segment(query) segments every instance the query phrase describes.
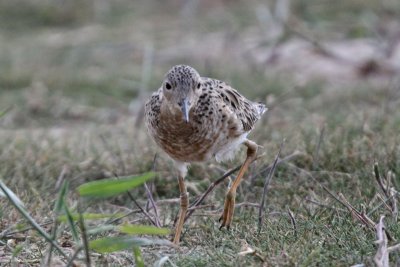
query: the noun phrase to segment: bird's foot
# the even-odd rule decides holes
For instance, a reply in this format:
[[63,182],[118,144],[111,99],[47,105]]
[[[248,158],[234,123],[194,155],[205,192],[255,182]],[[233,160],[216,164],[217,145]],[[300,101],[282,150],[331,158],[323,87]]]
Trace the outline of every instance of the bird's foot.
[[178,246],[180,242],[180,238],[182,230],[183,229],[175,229],[175,232],[173,240],[171,240],[174,244]]
[[224,204],[224,209],[222,214],[219,220],[220,223],[221,221],[221,224],[219,228],[220,230],[224,227],[225,227],[229,230],[233,218],[235,202],[235,197],[236,193],[233,191],[229,190],[226,196]]
[[189,204],[188,195],[187,191],[186,193],[181,193],[180,199],[181,201],[180,205],[181,205],[180,209],[178,222],[175,229],[175,233],[174,237],[173,242],[175,245],[179,245],[181,235],[183,228],[184,221],[187,211]]

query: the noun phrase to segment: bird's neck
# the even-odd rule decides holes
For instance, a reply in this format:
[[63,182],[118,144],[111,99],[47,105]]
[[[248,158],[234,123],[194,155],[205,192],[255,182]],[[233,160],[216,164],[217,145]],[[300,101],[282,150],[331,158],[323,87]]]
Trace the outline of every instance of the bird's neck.
[[183,114],[180,108],[172,104],[167,101],[164,101],[161,106],[161,114],[169,121],[171,120],[175,122],[183,122]]

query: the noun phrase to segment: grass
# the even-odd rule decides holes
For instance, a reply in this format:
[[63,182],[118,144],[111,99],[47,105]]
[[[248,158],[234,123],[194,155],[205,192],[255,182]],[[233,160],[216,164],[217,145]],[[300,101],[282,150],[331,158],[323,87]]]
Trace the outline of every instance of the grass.
[[[236,208],[234,222],[230,231],[217,229],[227,184],[220,184],[206,199],[207,206],[196,211],[186,224],[180,249],[163,246],[152,246],[141,249],[144,262],[149,265],[167,256],[164,266],[347,266],[357,264],[372,265],[377,248],[375,232],[359,221],[326,190],[338,197],[341,193],[357,211],[364,212],[376,223],[383,214],[388,231],[396,240],[400,240],[400,228],[396,217],[383,202],[385,198],[374,177],[373,166],[377,161],[382,177],[392,177],[393,189],[399,190],[400,160],[399,141],[400,122],[398,80],[385,77],[360,77],[349,82],[328,82],[323,79],[312,79],[299,83],[290,72],[278,72],[247,55],[247,42],[260,42],[249,50],[269,46],[262,38],[263,31],[254,12],[259,3],[218,6],[200,5],[193,14],[171,3],[158,6],[150,0],[148,4],[127,3],[125,10],[113,2],[94,13],[92,7],[81,7],[80,1],[72,1],[65,10],[46,2],[38,1],[29,17],[19,20],[18,16],[27,14],[8,3],[0,3],[1,13],[8,9],[13,16],[0,16],[15,28],[1,30],[0,57],[0,115],[0,136],[0,178],[25,204],[30,215],[50,235],[55,215],[53,208],[64,180],[70,182],[70,193],[66,195],[66,203],[74,214],[78,211],[78,187],[84,183],[104,178],[144,173],[156,169],[157,177],[148,184],[158,207],[160,223],[170,229],[180,206],[175,200],[179,194],[172,163],[149,139],[140,116],[141,104],[151,91],[158,87],[166,70],[172,65],[183,62],[194,66],[205,75],[226,80],[250,99],[266,102],[269,109],[250,137],[263,147],[259,152],[265,154],[252,167],[238,190],[237,203],[258,204],[261,199],[266,174],[264,168],[272,163],[282,140],[286,140],[281,156],[285,157],[297,151],[300,155],[278,165],[268,189],[265,218],[259,234],[257,230],[258,207],[243,205]],[[338,1],[331,10],[324,6],[325,1],[317,0],[310,4],[300,0],[293,4],[291,16],[302,27],[308,25],[314,36],[322,40],[364,37],[375,38],[374,21],[368,14],[395,16],[400,10],[393,1],[392,13],[386,14],[387,6],[379,6],[373,1]],[[34,230],[26,230],[27,223],[5,198],[0,198],[0,248],[2,265],[12,266],[18,263],[29,266],[38,266],[46,253],[49,244]],[[187,179],[191,202],[225,171],[243,162],[245,151],[240,151],[233,162],[193,164]],[[150,224],[148,219],[137,208],[130,197],[121,195],[107,201],[86,203],[84,211],[88,213],[121,214],[131,213],[115,223]],[[131,265],[135,260],[135,252],[121,251],[102,255],[91,251],[92,263],[96,265]],[[55,239],[67,255],[71,255],[78,246],[66,221],[58,226]],[[144,187],[131,190],[132,197],[143,207],[149,204]],[[87,222],[90,228],[107,225],[109,218]],[[147,62],[151,65],[148,82],[141,73]],[[65,265],[66,260],[55,250],[52,259]],[[399,262],[399,252],[390,253],[390,263]],[[111,235],[106,233],[88,235],[89,240]],[[252,248],[254,253],[238,254]],[[285,42],[290,42],[292,36],[285,36]],[[84,253],[77,256],[84,261]]]

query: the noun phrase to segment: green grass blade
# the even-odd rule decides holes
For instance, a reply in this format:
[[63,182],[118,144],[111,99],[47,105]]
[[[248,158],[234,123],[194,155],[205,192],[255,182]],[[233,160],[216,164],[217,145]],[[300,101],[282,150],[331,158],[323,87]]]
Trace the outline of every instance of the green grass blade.
[[166,240],[142,238],[126,236],[120,237],[106,237],[95,240],[89,242],[89,247],[94,250],[100,253],[109,253],[118,251],[123,250],[129,250],[136,246],[144,246],[157,244],[162,245],[172,245],[171,241]]
[[142,256],[140,247],[138,246],[133,246],[133,250],[135,258],[135,262],[137,267],[143,267],[145,266],[144,263]]
[[[10,201],[14,206],[20,213],[31,225],[38,233],[55,247],[59,252],[61,254],[66,258],[68,258],[68,257],[63,251],[61,248],[46,232],[30,215],[20,203],[21,202],[22,203],[10,189],[0,180],[0,188],[3,192],[4,194]],[[18,200],[20,201],[15,201]]]
[[88,197],[104,198],[113,196],[125,192],[142,184],[155,176],[155,172],[149,172],[139,176],[134,176],[124,177],[117,180],[113,178],[90,182],[84,184],[78,187],[79,196]]
[[[62,210],[64,205],[66,192],[68,191],[68,187],[69,185],[67,181],[68,180],[64,180],[58,197],[55,203],[54,210],[55,218]],[[57,237],[58,220],[54,219],[51,235],[52,239],[56,241]],[[47,261],[47,265],[49,266],[50,265],[52,256],[53,248],[52,244],[50,242],[50,246],[48,252]]]
[[81,232],[81,238],[83,247],[85,254],[85,256],[86,266],[90,267],[91,265],[90,252],[88,243],[88,239],[86,230],[86,226],[81,212],[81,208],[78,202],[78,210],[80,215],[79,218],[79,225]]
[[68,224],[71,230],[71,233],[75,242],[79,242],[78,232],[76,227],[75,224],[74,220],[71,213],[66,205],[64,205],[64,212],[65,212]]
[[13,249],[12,253],[12,257],[15,258],[22,252],[24,247],[22,245],[18,245]]
[[12,108],[13,107],[9,107],[5,109],[0,111],[0,118],[7,114]]
[[166,235],[170,233],[170,230],[166,228],[160,228],[152,226],[140,225],[125,224],[118,227],[118,230],[123,233],[130,234],[140,234],[159,235]]
[[87,234],[93,235],[91,234],[96,234],[104,232],[111,231],[115,230],[117,226],[113,225],[103,225],[93,228],[87,230]]
[[8,197],[12,203],[14,203],[22,207],[24,207],[25,206],[23,202],[14,194],[12,190],[10,190],[0,179],[0,184],[2,191],[0,191],[0,196],[3,197]]
[[57,200],[55,204],[54,210],[55,214],[59,214],[62,211],[66,194],[68,192],[69,184],[67,180],[64,180],[63,184],[59,193],[58,199]]

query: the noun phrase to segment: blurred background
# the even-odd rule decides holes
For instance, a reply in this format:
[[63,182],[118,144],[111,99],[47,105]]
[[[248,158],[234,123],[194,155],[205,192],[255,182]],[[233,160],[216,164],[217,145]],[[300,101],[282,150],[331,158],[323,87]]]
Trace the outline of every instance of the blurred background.
[[114,122],[120,108],[125,111],[131,101],[130,109],[135,113],[149,92],[158,88],[164,74],[172,65],[182,63],[192,65],[204,76],[210,76],[228,81],[250,98],[257,98],[262,102],[266,96],[278,96],[312,82],[322,82],[339,90],[344,89],[350,83],[368,80],[383,82],[397,75],[400,67],[400,24],[399,20],[400,4],[397,0],[374,1],[370,0],[338,0],[333,3],[325,0],[233,1],[210,1],[188,0],[151,1],[97,0],[85,1],[77,0],[65,1],[27,0],[7,1],[0,1],[0,106],[4,108],[14,104],[15,108],[1,122],[2,129],[26,126],[59,125],[77,120],[94,120],[101,123]]
[[[281,215],[293,210],[299,226],[299,234],[308,232],[310,225],[324,231],[304,235],[299,240],[286,235],[293,228],[289,220],[279,215],[266,222],[270,230],[261,238],[243,237],[269,258],[271,264],[304,262],[307,267],[308,254],[317,255],[322,262],[346,266],[365,261],[371,263],[374,252],[374,233],[355,227],[348,213],[336,208],[333,199],[304,173],[311,173],[330,190],[342,193],[351,203],[373,210],[380,203],[374,179],[371,175],[373,163],[378,162],[385,173],[399,183],[400,159],[400,0],[269,0],[232,1],[228,0],[151,0],[145,1],[111,0],[0,0],[0,177],[26,204],[32,215],[40,221],[51,216],[53,202],[63,180],[69,180],[73,188],[85,182],[106,177],[146,172],[154,168],[162,173],[154,181],[153,193],[156,200],[177,198],[178,190],[172,164],[147,136],[143,121],[143,106],[145,101],[161,84],[164,75],[174,64],[187,64],[197,69],[201,75],[226,81],[249,99],[266,103],[269,110],[249,137],[263,147],[264,157],[253,166],[237,197],[238,202],[260,202],[265,176],[265,167],[273,161],[283,137],[286,141],[281,157],[296,155],[290,163],[277,169],[268,194],[268,212]],[[221,261],[244,266],[260,262],[236,257],[241,241],[225,236],[211,227],[216,220],[199,216],[191,221],[192,229],[183,246],[196,247],[200,253],[189,256],[204,263]],[[242,162],[244,155],[242,151],[234,161],[219,165],[199,164],[190,169],[188,183],[191,196],[198,195],[225,170]],[[237,236],[255,232],[255,210],[243,205],[237,212]],[[6,228],[22,220],[17,213],[9,213],[10,206],[2,199],[0,223]],[[160,217],[164,226],[170,227],[179,206],[160,206]],[[116,199],[92,210],[114,212],[125,209],[126,199]],[[223,185],[210,198],[210,202],[221,209],[225,189]],[[184,255],[175,255],[178,266],[200,266]],[[209,242],[232,242],[231,254]],[[388,226],[395,235],[400,233],[396,217]],[[145,192],[139,192],[139,203],[146,204]],[[71,193],[69,201],[75,205],[76,195]],[[155,165],[153,160],[156,152],[160,154]],[[312,254],[316,246],[321,249]]]

